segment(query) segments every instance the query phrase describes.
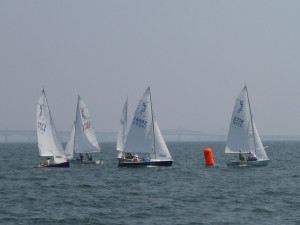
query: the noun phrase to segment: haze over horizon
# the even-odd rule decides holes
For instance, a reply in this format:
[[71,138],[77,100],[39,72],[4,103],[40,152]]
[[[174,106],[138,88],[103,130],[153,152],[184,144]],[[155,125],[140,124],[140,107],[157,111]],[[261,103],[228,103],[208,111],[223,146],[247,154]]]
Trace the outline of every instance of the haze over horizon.
[[43,87],[45,89],[51,111],[57,130],[69,131],[75,118],[76,103],[78,94],[82,97],[89,107],[95,131],[116,131],[122,108],[127,96],[129,100],[129,120],[131,120],[136,106],[147,87],[151,87],[154,112],[161,130],[174,129],[181,127],[185,129],[212,133],[228,129],[235,100],[245,84],[248,88],[254,119],[260,135],[300,135],[300,67],[299,62],[300,54],[299,39],[300,5],[299,1],[203,1],[132,1],[92,1],[64,0],[43,1],[31,0],[26,1],[6,0],[0,2],[0,72],[1,80],[0,85],[1,105],[0,130],[34,130],[36,126],[36,104]]

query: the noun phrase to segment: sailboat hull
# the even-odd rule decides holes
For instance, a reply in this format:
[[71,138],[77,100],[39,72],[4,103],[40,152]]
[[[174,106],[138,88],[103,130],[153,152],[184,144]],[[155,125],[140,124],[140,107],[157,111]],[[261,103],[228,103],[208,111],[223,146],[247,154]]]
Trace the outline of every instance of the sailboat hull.
[[257,161],[233,161],[227,164],[228,167],[236,167],[253,166],[267,166],[270,160],[261,160]]
[[39,166],[42,167],[49,167],[62,168],[66,168],[70,167],[70,163],[68,162],[63,162],[65,163],[55,164],[51,164],[47,166],[41,165]]
[[76,164],[100,164],[101,162],[101,160],[94,160],[96,161],[92,160],[94,161],[82,160],[73,159],[69,161],[72,163],[73,165],[73,163]]
[[173,161],[155,161],[139,162],[133,162],[119,161],[119,162],[118,166],[121,167],[137,167],[154,166],[172,166]]

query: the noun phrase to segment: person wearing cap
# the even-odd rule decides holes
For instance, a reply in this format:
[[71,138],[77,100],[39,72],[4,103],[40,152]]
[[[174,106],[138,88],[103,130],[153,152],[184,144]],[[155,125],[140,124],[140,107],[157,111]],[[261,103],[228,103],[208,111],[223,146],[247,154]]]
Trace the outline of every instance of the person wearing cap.
[[93,159],[92,160],[92,155],[87,153],[86,154],[86,155],[88,159],[88,161],[92,161]]

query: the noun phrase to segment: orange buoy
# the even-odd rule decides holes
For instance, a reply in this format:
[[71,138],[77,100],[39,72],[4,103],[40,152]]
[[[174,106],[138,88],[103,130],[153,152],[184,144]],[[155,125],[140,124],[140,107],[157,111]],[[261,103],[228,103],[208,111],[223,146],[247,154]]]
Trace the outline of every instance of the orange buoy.
[[204,149],[203,152],[206,163],[206,166],[210,166],[214,165],[214,160],[212,152],[212,149],[208,148],[206,149]]

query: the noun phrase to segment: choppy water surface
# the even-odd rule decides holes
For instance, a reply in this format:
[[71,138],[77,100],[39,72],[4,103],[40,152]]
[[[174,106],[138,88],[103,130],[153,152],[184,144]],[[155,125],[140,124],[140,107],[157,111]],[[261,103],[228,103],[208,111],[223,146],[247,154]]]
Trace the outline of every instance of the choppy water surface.
[[[172,167],[132,168],[117,168],[115,143],[105,143],[101,144],[102,152],[94,157],[104,161],[103,165],[78,165],[72,164],[70,168],[34,168],[40,161],[36,144],[0,144],[0,224],[129,224],[300,224],[300,168],[299,164],[300,142],[272,142],[268,143],[267,153],[271,160],[268,167],[246,168],[227,168],[226,163],[230,160],[223,152],[226,143],[220,142],[199,142],[183,143],[167,143],[175,162]],[[205,167],[202,150],[207,147],[212,147],[216,165],[212,167]]]

